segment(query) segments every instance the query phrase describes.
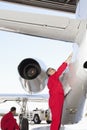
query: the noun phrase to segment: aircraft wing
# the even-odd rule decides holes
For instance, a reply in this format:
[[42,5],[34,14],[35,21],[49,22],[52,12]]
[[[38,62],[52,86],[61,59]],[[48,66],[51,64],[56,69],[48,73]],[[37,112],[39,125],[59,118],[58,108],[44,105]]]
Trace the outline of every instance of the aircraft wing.
[[28,101],[37,102],[47,102],[48,100],[48,94],[11,94],[13,93],[9,94],[3,93],[5,94],[0,94],[0,103],[2,103],[8,101],[21,101],[25,99]]
[[0,10],[0,30],[10,31],[23,34],[40,37],[48,38],[58,40],[66,41],[71,42],[75,42],[79,43],[80,42],[82,37],[84,35],[83,31],[84,32],[86,28],[86,21],[84,20],[85,21],[74,19],[72,19],[64,17],[54,16],[50,15],[42,14],[31,13],[23,12],[8,10]]

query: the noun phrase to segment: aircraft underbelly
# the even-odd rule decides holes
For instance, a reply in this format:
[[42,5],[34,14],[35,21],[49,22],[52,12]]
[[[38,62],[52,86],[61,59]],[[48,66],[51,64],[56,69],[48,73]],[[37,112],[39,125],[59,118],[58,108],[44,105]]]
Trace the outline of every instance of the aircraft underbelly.
[[[47,38],[53,39],[66,41],[71,42],[75,42],[75,38],[77,42],[78,40],[79,42],[78,37],[82,39],[82,32],[84,32],[84,30],[86,25],[85,21],[83,22],[80,21],[82,20],[70,19],[70,18],[54,16],[37,14],[29,13],[20,12],[4,10],[0,10],[0,28],[1,30],[10,31],[18,33],[26,34],[29,35],[42,37]],[[81,32],[81,34],[79,33],[79,30]],[[81,29],[83,29],[83,31],[81,31]],[[80,34],[80,37],[79,35]]]

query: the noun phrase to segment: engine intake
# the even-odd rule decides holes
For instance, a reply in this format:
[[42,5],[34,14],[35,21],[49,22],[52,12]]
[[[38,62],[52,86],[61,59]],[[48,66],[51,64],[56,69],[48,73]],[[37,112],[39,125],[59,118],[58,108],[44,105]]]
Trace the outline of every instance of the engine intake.
[[87,69],[87,60],[83,65],[84,68]]
[[19,64],[18,69],[18,71],[21,77],[25,79],[33,79],[37,77],[41,72],[41,68],[38,62],[35,60],[31,58],[27,58],[29,59],[25,59]]
[[29,93],[32,92],[37,93],[35,92],[39,92],[45,88],[46,82],[47,77],[45,71],[41,69],[41,68],[38,62],[35,60],[31,58],[26,58],[28,59],[24,59],[23,62],[22,60],[18,66],[18,71],[20,76],[20,80],[23,88]]

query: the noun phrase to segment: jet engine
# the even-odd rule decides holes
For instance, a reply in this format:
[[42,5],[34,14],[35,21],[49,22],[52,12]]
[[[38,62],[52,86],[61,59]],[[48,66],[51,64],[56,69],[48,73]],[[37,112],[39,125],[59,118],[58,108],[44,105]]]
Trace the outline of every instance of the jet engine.
[[29,93],[33,92],[34,93],[42,91],[45,87],[46,83],[46,81],[47,77],[45,72],[40,66],[39,62],[38,62],[34,59],[30,58],[26,58],[28,59],[24,59],[23,62],[22,60],[18,66],[18,71],[20,76],[20,80],[23,88]]
[[83,68],[86,69],[87,69],[87,61],[85,61],[84,65],[83,63]]

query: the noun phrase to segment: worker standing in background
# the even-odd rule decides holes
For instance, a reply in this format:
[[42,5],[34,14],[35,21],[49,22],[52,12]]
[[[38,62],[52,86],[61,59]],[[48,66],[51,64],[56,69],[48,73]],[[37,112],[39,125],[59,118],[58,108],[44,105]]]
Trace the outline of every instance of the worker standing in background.
[[14,117],[15,113],[16,115],[16,108],[15,107],[11,107],[10,111],[3,116],[1,120],[1,130],[20,130],[19,125],[17,123],[15,118]]

